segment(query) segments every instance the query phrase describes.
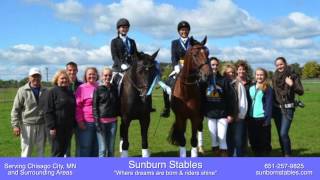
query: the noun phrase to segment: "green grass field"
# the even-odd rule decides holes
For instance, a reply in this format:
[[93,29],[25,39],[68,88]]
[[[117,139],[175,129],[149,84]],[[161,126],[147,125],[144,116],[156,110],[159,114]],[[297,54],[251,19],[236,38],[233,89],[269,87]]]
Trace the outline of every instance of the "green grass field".
[[[299,108],[296,111],[294,121],[291,127],[290,134],[293,151],[293,156],[320,156],[320,139],[319,135],[320,119],[320,113],[319,109],[320,105],[320,83],[305,82],[304,85],[305,91],[305,95],[300,98],[307,106],[303,109]],[[157,110],[156,112],[151,114],[151,124],[149,130],[149,148],[151,152],[151,156],[170,157],[178,156],[178,147],[169,144],[166,139],[169,131],[173,122],[173,114],[171,114],[170,118],[160,118],[160,113],[163,107],[162,94],[158,88],[153,94],[153,105]],[[12,102],[3,102],[2,99],[13,99],[16,89],[0,89],[0,157],[9,157],[20,156],[20,139],[12,135],[12,131],[10,123],[10,113],[12,105]],[[140,129],[138,121],[133,121],[129,130],[129,139],[130,143],[129,156],[141,156],[141,140]],[[273,123],[272,128],[272,145],[273,147],[272,156],[281,156],[275,125]],[[210,142],[206,119],[204,122],[204,141],[206,152],[205,156],[213,156],[210,152]],[[191,150],[190,141],[190,124],[187,125],[187,149]],[[119,135],[117,135],[116,146],[116,156],[119,156],[118,149],[119,139]],[[50,149],[49,144],[46,149],[46,155],[49,156]],[[118,120],[118,125],[121,123]],[[250,151],[248,156],[251,156]]]

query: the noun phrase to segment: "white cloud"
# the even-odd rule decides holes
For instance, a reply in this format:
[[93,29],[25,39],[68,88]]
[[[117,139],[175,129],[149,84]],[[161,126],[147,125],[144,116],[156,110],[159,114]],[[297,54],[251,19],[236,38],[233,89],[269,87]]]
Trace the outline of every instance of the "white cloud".
[[273,62],[273,59],[280,53],[276,50],[271,48],[270,49],[261,47],[248,48],[246,47],[237,46],[233,47],[229,47],[220,49],[220,53],[217,55],[222,59],[227,60],[231,60],[246,59],[252,63],[258,63]]
[[59,3],[52,2],[50,6],[58,17],[65,20],[76,21],[81,24],[84,31],[90,34],[100,32],[114,32],[116,21],[120,18],[125,17],[129,19],[132,25],[132,29],[141,31],[146,34],[156,37],[167,38],[175,35],[177,23],[182,20],[188,20],[192,27],[192,34],[201,35],[207,35],[211,37],[221,37],[243,35],[253,32],[258,32],[261,28],[261,23],[253,17],[246,11],[240,8],[230,0],[199,0],[199,6],[192,9],[179,9],[170,4],[163,3],[155,5],[154,0],[119,0],[121,1],[108,4],[96,4],[87,8],[77,0],[66,0],[66,1]]
[[[96,48],[86,48],[79,46],[80,47],[60,46],[53,47],[51,46],[36,46],[29,44],[17,44],[10,48],[4,49],[0,49],[0,67],[4,67],[5,71],[1,71],[5,73],[0,73],[0,78],[9,79],[20,79],[25,77],[29,69],[34,66],[41,67],[43,74],[45,71],[45,67],[49,67],[49,81],[57,69],[64,68],[64,65],[71,60],[76,62],[79,66],[79,75],[81,76],[84,69],[89,66],[93,66],[99,68],[97,69],[102,69],[102,67],[107,65],[109,66],[113,64],[111,56],[110,47],[106,45]],[[170,62],[170,50],[166,48],[162,48],[158,55],[157,59],[162,62]],[[142,49],[145,53],[152,54],[158,49],[154,46],[141,45]],[[77,39],[75,36],[71,40]]]
[[287,17],[281,18],[266,26],[264,33],[265,34],[273,37],[280,38],[306,38],[315,37],[320,35],[320,22],[319,18],[313,17],[308,16],[300,12],[292,12],[294,13],[290,13]]
[[34,46],[27,44],[20,44],[13,46],[13,49],[24,51],[33,51],[34,50]]
[[308,48],[313,46],[314,44],[313,40],[311,39],[297,39],[290,37],[292,38],[280,39],[275,39],[273,42],[275,46],[275,47],[284,48],[290,48],[288,49],[295,48],[299,48],[297,49],[304,48]]
[[314,60],[320,62],[320,52],[316,48],[319,44],[312,48],[304,49],[293,49],[275,48],[271,46],[269,47],[246,47],[240,46],[221,48],[217,48],[215,56],[223,60],[233,60],[244,59],[248,61],[250,65],[254,68],[261,67],[265,68],[269,70],[274,70],[274,61],[277,57],[281,56],[286,57],[289,64],[295,63],[299,63],[300,65],[304,65],[307,61]]
[[76,0],[66,0],[65,2],[57,3],[56,4],[52,3],[51,5],[52,7],[55,11],[57,16],[60,18],[67,20],[73,21],[77,21],[81,20],[85,13],[85,9],[83,5],[79,2]]
[[236,6],[231,0],[201,0],[198,8],[192,9],[179,9],[169,4],[165,4],[155,5],[152,0],[123,0],[118,3],[115,3],[103,6],[104,5],[99,5],[93,8],[94,20],[95,25],[93,31],[107,31],[115,29],[115,24],[118,18],[123,17],[127,17],[134,26],[132,27],[157,37],[170,37],[175,34],[176,28],[179,21],[184,20],[189,21],[192,27],[192,34],[203,35],[208,35],[212,37],[219,37],[241,35],[251,32],[258,31],[261,26],[259,22],[252,17],[245,11]]
[[0,50],[0,59],[7,60],[16,64],[17,65],[37,65],[50,64],[48,65],[54,64],[59,65],[64,64],[71,59],[74,60],[80,64],[111,64],[111,56],[108,50],[110,46],[104,46],[94,49],[95,48],[88,49],[84,49],[72,47],[66,47],[56,46],[58,47],[44,46],[36,47],[32,45],[24,44],[20,44],[12,47],[12,48]]
[[241,35],[260,31],[262,24],[257,20],[254,17],[250,16],[248,12],[240,8],[230,0],[218,0],[212,1],[208,0],[200,1],[200,8],[189,11],[182,12],[182,18],[189,20],[193,24],[195,33],[204,35],[206,34],[212,37],[221,37]]

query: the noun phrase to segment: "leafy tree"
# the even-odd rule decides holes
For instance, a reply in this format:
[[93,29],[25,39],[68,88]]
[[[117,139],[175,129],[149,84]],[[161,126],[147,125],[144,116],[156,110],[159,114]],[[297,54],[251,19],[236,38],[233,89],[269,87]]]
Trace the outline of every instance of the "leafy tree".
[[172,67],[171,65],[166,63],[164,64],[160,63],[161,75],[161,79],[164,81],[168,79],[169,75],[172,71]]
[[302,75],[302,66],[301,68],[299,63],[293,63],[295,64],[291,64],[290,66],[293,70],[294,72],[300,76]]
[[25,85],[28,81],[28,77],[26,77],[22,79],[19,81],[19,86],[21,86]]
[[305,78],[315,78],[319,76],[320,74],[320,65],[315,61],[308,61],[304,66],[302,73],[302,77]]
[[268,78],[271,79],[272,79],[274,72],[272,71],[268,71]]

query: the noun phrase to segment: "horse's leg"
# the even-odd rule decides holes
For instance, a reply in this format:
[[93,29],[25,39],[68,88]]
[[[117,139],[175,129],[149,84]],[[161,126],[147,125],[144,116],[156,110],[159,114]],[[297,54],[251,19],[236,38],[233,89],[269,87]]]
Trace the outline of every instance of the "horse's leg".
[[124,123],[122,119],[121,118],[120,131],[120,139],[119,148],[119,152],[122,153],[123,138],[124,137],[123,133],[124,135]]
[[199,128],[199,125],[202,124],[201,119],[200,117],[194,116],[196,117],[192,117],[191,120],[192,131],[191,142],[192,147],[191,152],[191,157],[196,157],[198,156],[197,145],[198,141],[197,140],[197,132]]
[[139,120],[141,130],[142,144],[142,157],[148,157],[150,156],[148,148],[148,130],[150,122],[150,115],[147,115],[147,116],[140,119]]
[[201,123],[200,121],[197,132],[198,144],[198,148],[199,154],[200,152],[203,156],[205,153],[203,146],[203,122],[204,118],[202,115],[201,119]]
[[[178,127],[178,132],[179,144],[180,148],[179,146],[180,157],[184,157],[188,156],[186,154],[186,146],[185,148],[186,142],[185,134],[186,128],[186,121],[187,119],[185,118],[176,116],[176,120]],[[180,118],[180,120],[177,119]]]
[[121,157],[128,157],[129,142],[128,139],[128,132],[131,120],[126,118],[123,118],[122,123],[123,123],[122,132],[122,141],[123,139],[122,148]]

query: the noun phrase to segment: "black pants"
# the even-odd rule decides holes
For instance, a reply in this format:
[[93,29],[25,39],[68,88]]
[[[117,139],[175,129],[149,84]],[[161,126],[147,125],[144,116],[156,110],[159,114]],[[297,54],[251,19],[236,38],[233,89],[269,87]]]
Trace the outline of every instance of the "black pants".
[[255,156],[261,157],[265,156],[269,156],[272,149],[271,142],[271,125],[264,126],[264,124],[265,120],[262,118],[257,119],[255,118],[251,118],[248,125],[249,139],[250,144],[253,152]]
[[51,153],[52,157],[64,157],[64,156],[67,152],[68,146],[70,145],[71,141],[72,134],[73,130],[72,125],[71,127],[65,126],[61,127],[58,127],[56,130],[56,136],[52,138],[51,136],[52,144]]

